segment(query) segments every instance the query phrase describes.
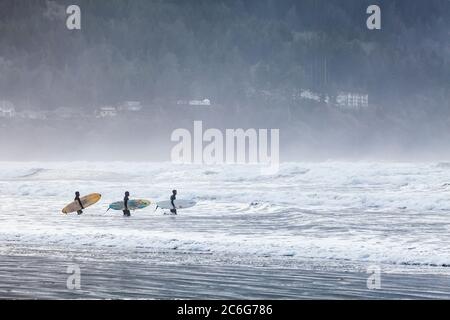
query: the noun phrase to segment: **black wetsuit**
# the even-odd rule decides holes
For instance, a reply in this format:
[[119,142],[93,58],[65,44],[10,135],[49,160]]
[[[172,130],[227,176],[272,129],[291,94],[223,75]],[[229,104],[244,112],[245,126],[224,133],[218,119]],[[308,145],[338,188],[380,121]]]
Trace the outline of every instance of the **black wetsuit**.
[[[84,208],[81,201],[79,196],[76,196],[74,200],[75,202],[76,200],[79,204],[81,208],[81,209],[85,209]],[[83,212],[82,210],[78,210],[77,212],[78,214],[82,214]]]
[[128,204],[129,198],[130,197],[126,196],[124,198],[124,206],[125,210],[123,210],[124,217],[125,216],[129,216],[131,215],[129,210],[128,208]]
[[176,200],[176,195],[172,194],[170,198],[172,206],[173,206],[173,209],[170,209],[170,212],[174,214],[177,214],[177,210],[175,208],[174,200]]

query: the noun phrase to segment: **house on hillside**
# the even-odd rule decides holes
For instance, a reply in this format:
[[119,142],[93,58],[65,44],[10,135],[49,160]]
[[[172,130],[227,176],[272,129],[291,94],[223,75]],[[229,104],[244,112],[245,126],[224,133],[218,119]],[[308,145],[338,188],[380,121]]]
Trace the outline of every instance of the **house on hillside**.
[[302,99],[311,100],[318,102],[320,102],[320,95],[316,93],[309,90],[301,90],[300,94],[300,98]]
[[112,106],[103,106],[96,110],[95,114],[97,118],[108,118],[115,117],[118,115],[117,108],[116,108]]
[[336,100],[336,105],[340,108],[344,110],[350,110],[354,111],[367,109],[369,106],[369,99],[367,94],[351,93],[346,93],[342,92],[337,95]]
[[39,110],[35,110],[27,109],[28,110],[23,110],[17,114],[18,116],[19,117],[23,119],[36,120],[43,120],[47,119],[47,117],[48,111]]
[[293,101],[297,101],[298,102],[307,100],[317,102],[321,102],[321,98],[320,94],[312,91],[308,89],[295,89],[291,97]]
[[122,103],[117,107],[117,111],[126,112],[138,112],[142,110],[142,106],[140,101],[126,101]]
[[209,99],[204,99],[202,100],[190,100],[189,103],[190,106],[211,106],[211,103]]
[[0,118],[14,118],[16,115],[16,111],[15,107],[12,102],[5,100],[0,100]]
[[176,105],[180,105],[180,106],[184,105],[189,106],[211,106],[211,100],[206,98],[202,100],[177,100]]

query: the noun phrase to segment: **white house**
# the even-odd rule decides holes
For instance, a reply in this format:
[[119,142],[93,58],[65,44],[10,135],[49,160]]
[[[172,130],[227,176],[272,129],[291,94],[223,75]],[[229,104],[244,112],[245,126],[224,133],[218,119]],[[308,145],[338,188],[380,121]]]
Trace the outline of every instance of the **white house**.
[[140,101],[126,101],[119,105],[117,109],[119,111],[121,111],[138,112],[142,110],[142,106]]
[[4,100],[0,100],[0,118],[14,118],[16,115],[16,111],[14,105],[9,101]]
[[312,100],[316,102],[320,102],[321,100],[320,95],[308,89],[297,89],[293,92],[292,96],[292,100],[296,101],[305,100]]
[[342,91],[336,98],[336,105],[342,109],[351,110],[358,110],[367,109],[369,106],[369,99],[367,94],[344,93]]
[[204,99],[202,100],[190,100],[189,103],[190,106],[211,106],[211,103],[209,99]]
[[102,118],[113,117],[117,116],[117,110],[115,107],[109,106],[105,106],[103,107],[102,107],[96,111],[96,117],[98,118]]
[[309,90],[302,90],[300,94],[300,96],[302,99],[313,100],[317,102],[320,102],[320,98],[319,94],[313,92]]
[[47,119],[47,111],[37,110],[24,110],[19,113],[18,112],[18,116],[24,119],[37,120],[43,120]]

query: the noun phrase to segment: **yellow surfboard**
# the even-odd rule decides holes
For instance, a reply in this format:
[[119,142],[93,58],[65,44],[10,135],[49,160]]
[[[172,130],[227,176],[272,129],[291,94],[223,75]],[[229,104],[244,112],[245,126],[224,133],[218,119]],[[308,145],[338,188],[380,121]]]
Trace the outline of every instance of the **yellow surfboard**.
[[[84,208],[86,208],[98,202],[101,198],[101,194],[95,193],[85,196],[80,198],[81,202],[82,203]],[[69,204],[63,209],[62,208],[62,212],[66,214],[70,213],[75,212],[82,209],[79,204],[78,201],[74,201]]]

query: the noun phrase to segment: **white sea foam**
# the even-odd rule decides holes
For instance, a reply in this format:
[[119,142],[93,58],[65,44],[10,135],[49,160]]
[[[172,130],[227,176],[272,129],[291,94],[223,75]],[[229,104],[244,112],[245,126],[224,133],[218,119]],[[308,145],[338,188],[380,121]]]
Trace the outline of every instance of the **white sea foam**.
[[[450,170],[441,164],[375,163],[283,163],[278,174],[271,176],[260,175],[259,167],[246,165],[219,166],[175,165],[168,163],[127,163],[123,162],[101,163],[74,162],[42,163],[0,163],[0,243],[3,252],[18,246],[68,247],[124,249],[145,248],[156,251],[172,250],[221,254],[289,257],[293,259],[323,259],[400,264],[450,265],[450,223],[448,217],[450,210]],[[125,190],[129,190],[133,197],[159,201],[168,199],[173,188],[178,189],[180,198],[198,201],[198,206],[180,211],[178,216],[165,215],[151,207],[134,213],[130,219],[122,218],[120,212],[105,212],[109,203],[121,199]],[[85,211],[82,216],[60,214],[61,208],[71,201],[75,190],[83,193],[100,192],[103,196],[101,202]]]

